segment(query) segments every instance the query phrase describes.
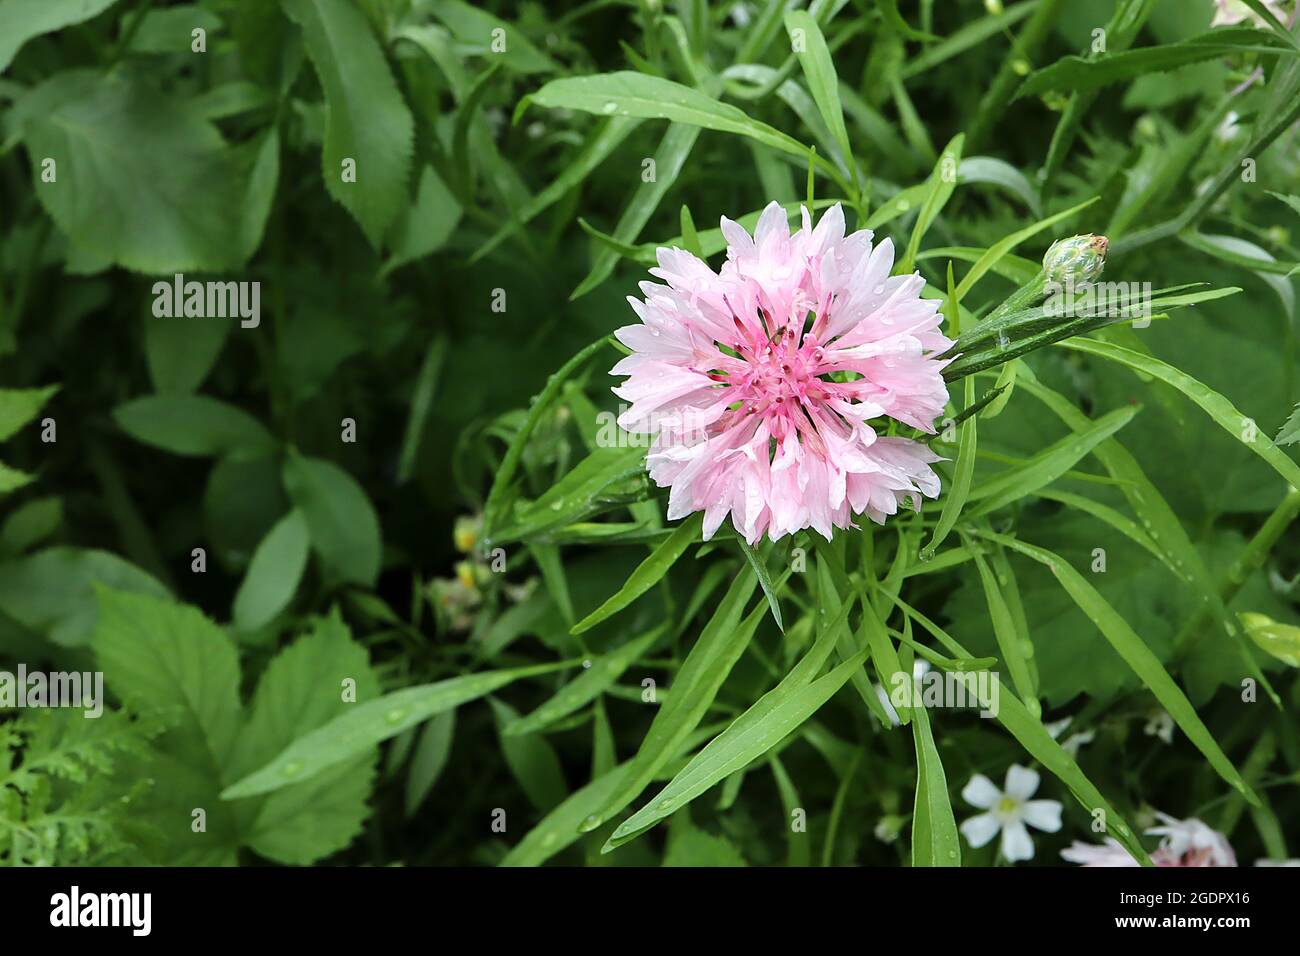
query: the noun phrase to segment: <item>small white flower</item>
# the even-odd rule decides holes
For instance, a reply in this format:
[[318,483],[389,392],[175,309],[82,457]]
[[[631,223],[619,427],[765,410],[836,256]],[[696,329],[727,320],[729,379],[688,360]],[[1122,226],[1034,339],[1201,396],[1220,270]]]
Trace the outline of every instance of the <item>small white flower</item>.
[[1167,744],[1171,744],[1173,740],[1174,722],[1171,716],[1165,710],[1155,710],[1150,713],[1143,732],[1148,736],[1155,736]]
[[[1077,757],[1079,750],[1084,746],[1094,741],[1096,735],[1095,731],[1088,730],[1072,734],[1061,744],[1063,750],[1072,757]],[[1061,720],[1044,725],[1053,739],[1059,739],[1064,732],[1072,722],[1073,717],[1067,717]]]
[[974,775],[962,791],[963,798],[974,807],[988,811],[962,822],[960,830],[972,847],[978,848],[987,844],[1001,831],[1001,850],[1004,857],[1011,863],[1034,858],[1034,845],[1026,824],[1046,832],[1055,832],[1061,829],[1062,803],[1046,799],[1030,800],[1039,787],[1040,777],[1036,771],[1013,764],[1008,770],[1003,790],[999,790],[988,778],[980,774]]

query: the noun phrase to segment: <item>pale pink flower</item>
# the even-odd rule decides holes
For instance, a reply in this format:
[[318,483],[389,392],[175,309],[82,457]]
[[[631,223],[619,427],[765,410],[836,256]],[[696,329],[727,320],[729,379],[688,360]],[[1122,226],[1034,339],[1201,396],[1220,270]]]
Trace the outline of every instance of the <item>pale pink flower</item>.
[[[1238,24],[1249,18],[1256,25],[1262,27],[1268,26],[1260,16],[1239,0],[1215,0],[1215,15],[1211,23],[1212,27]],[[1263,0],[1264,7],[1282,23],[1286,24],[1288,15],[1283,5],[1283,0]]]
[[764,210],[752,238],[738,223],[722,218],[728,256],[719,273],[683,249],[660,248],[655,276],[667,284],[640,283],[644,301],[628,298],[641,323],[618,329],[614,335],[632,351],[610,373],[628,378],[614,393],[631,404],[618,419],[628,433],[656,436],[646,460],[650,475],[660,487],[670,487],[668,518],[704,511],[703,534],[708,540],[727,516],[751,545],[767,534],[774,540],[810,527],[829,540],[833,528],[855,527],[852,516],[864,513],[880,524],[908,498],[917,509],[923,495],[937,498],[940,483],[929,464],[940,459],[918,440],[880,435],[870,421],[888,418],[931,434],[948,398],[939,356],[953,344],[939,330],[938,300],[919,298],[925,283],[919,275],[890,276],[895,253],[889,239],[873,247],[869,230],[846,235],[842,207],[829,208],[814,230],[808,210],[802,210],[802,228],[791,235],[785,211],[775,201]]
[[[1149,828],[1145,833],[1162,837],[1160,847],[1150,855],[1155,866],[1166,868],[1218,867],[1237,867],[1237,863],[1234,852],[1225,837],[1198,819],[1179,820],[1157,811],[1156,815],[1163,825]],[[1088,867],[1133,867],[1139,864],[1114,838],[1107,838],[1103,845],[1090,844],[1077,841],[1060,853],[1064,859]]]

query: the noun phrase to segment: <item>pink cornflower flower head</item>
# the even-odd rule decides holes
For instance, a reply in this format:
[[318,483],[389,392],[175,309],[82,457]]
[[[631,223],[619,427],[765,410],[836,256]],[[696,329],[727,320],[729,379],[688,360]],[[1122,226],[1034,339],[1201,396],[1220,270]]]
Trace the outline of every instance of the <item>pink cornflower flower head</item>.
[[939,356],[953,344],[939,331],[938,300],[919,298],[924,282],[919,275],[890,276],[895,254],[889,239],[873,247],[870,230],[845,235],[844,213],[838,203],[824,214],[814,230],[808,210],[802,209],[802,228],[791,235],[785,210],[775,201],[764,210],[752,238],[738,223],[721,219],[728,255],[719,272],[681,248],[660,248],[653,275],[667,284],[640,283],[644,301],[628,298],[641,323],[617,329],[616,338],[633,351],[610,371],[628,379],[613,392],[630,404],[617,421],[629,434],[654,435],[647,458],[649,474],[659,487],[670,487],[669,520],[703,510],[703,534],[708,540],[727,516],[751,545],[767,534],[774,540],[810,527],[829,540],[834,528],[854,527],[853,516],[863,513],[880,524],[908,498],[917,509],[923,496],[938,497],[940,482],[929,464],[941,459],[918,440],[880,435],[870,421],[887,417],[930,434],[948,399]]
[[[1150,856],[1155,866],[1165,868],[1234,867],[1238,865],[1234,852],[1225,837],[1198,819],[1179,820],[1157,811],[1156,815],[1163,825],[1147,828],[1146,834],[1162,836],[1161,844]],[[1069,847],[1060,852],[1063,859],[1088,867],[1137,867],[1138,863],[1114,838],[1107,838],[1103,846],[1076,841]]]

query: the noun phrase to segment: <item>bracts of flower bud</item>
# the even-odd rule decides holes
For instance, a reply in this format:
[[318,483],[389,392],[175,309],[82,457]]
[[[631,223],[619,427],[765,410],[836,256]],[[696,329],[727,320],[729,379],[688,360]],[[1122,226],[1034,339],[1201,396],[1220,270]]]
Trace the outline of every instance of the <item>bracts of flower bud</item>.
[[1104,315],[1060,315],[1042,305],[1050,290],[1084,285],[1096,281],[1104,271],[1109,242],[1107,237],[1087,234],[1056,241],[1048,250],[1037,274],[1014,292],[985,318],[961,334],[942,358],[957,356],[944,370],[944,379],[951,383],[971,374],[1001,365],[1011,360],[1061,340],[1126,318]]

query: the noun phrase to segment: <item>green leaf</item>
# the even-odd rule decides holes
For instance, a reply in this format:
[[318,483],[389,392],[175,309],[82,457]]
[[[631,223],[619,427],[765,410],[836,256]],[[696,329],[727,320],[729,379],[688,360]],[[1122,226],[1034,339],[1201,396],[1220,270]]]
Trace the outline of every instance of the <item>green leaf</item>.
[[421,259],[442,248],[454,234],[462,216],[462,207],[432,166],[426,165],[422,171],[414,205],[403,210],[394,224],[387,245],[390,253],[378,275],[382,279],[402,266]]
[[[653,158],[655,174],[651,180],[639,182],[631,200],[618,221],[611,239],[618,244],[630,244],[634,241],[679,175],[698,138],[699,128],[694,126],[674,124],[669,126]],[[603,247],[597,251],[591,268],[587,275],[571,294],[570,299],[578,299],[600,285],[612,272],[620,256],[614,248]]]
[[7,558],[19,555],[52,535],[62,526],[64,516],[62,499],[54,496],[33,499],[22,504],[6,517],[0,528],[0,558]]
[[1098,197],[1094,197],[1079,204],[1041,220],[1028,227],[1010,234],[990,247],[972,267],[963,278],[956,291],[957,301],[962,301],[973,286],[996,264],[999,259],[1022,242],[1054,224],[1067,219],[1096,202]]
[[506,498],[524,450],[541,417],[560,390],[566,380],[593,355],[610,341],[608,336],[603,336],[579,352],[548,378],[545,387],[532,401],[523,424],[512,440],[496,473],[484,507],[483,523],[485,544],[492,541],[492,534],[500,523],[500,514],[506,503]]
[[778,596],[765,562],[746,541],[738,537],[737,542],[742,552],[757,576],[777,627],[783,632],[785,630]]
[[0,605],[7,616],[63,647],[81,647],[89,642],[98,618],[98,604],[95,585],[160,598],[168,597],[167,589],[152,576],[114,554],[104,551],[66,547],[51,547],[0,565]]
[[[324,90],[327,114],[321,170],[328,193],[354,216],[375,248],[407,202],[406,185],[410,173],[413,145],[413,120],[394,80],[382,50],[360,8],[346,0],[280,0],[287,15],[302,28],[304,44]],[[355,182],[344,182],[344,160],[355,161]]]
[[747,646],[766,608],[759,607],[741,622],[742,612],[757,584],[755,576],[747,570],[736,578],[678,670],[666,700],[659,709],[635,757],[629,762],[614,794],[602,807],[583,821],[581,828],[585,832],[595,829],[634,800],[664,764],[675,755],[685,738],[696,728],[734,665]]
[[620,611],[645,593],[662,579],[686,550],[697,540],[701,528],[702,514],[696,513],[681,523],[668,538],[655,549],[629,576],[621,588],[596,609],[571,628],[570,634],[581,634]]
[[1300,443],[1300,404],[1298,404],[1285,423],[1281,427],[1275,440],[1275,444],[1282,446]]
[[1273,657],[1292,667],[1300,667],[1300,627],[1282,624],[1262,614],[1251,612],[1242,612],[1238,616],[1250,639],[1260,648]]
[[408,818],[414,815],[426,798],[441,775],[449,756],[454,736],[456,711],[451,709],[435,716],[425,724],[415,745],[407,777],[405,792],[405,813]]
[[[928,543],[924,547],[921,553],[922,560],[930,560],[956,524],[969,495],[975,465],[977,445],[977,416],[972,414],[961,423],[958,438],[957,456],[953,479],[942,504],[940,515]],[[950,265],[948,274],[949,290],[946,308],[948,312],[950,329],[955,332],[959,306],[952,285],[952,270]],[[970,409],[975,405],[975,386],[973,378],[968,377],[963,386],[964,392],[963,399],[965,408]]]
[[[538,49],[513,25],[485,11],[458,0],[434,0],[429,6],[433,14],[450,30],[457,40],[494,58],[498,57],[507,68],[517,73],[528,74],[554,71],[557,65]],[[503,48],[499,49],[494,45],[498,36],[502,38]]]
[[[217,271],[239,263],[238,211],[243,195],[235,157],[216,128],[188,105],[159,92],[134,73],[79,70],[57,74],[22,96],[14,106],[14,120],[22,130],[33,173],[33,192],[57,225],[79,249],[135,272],[162,274],[199,270]],[[43,182],[43,161],[54,160],[55,181]]]
[[14,435],[23,426],[34,420],[49,399],[60,390],[60,386],[54,385],[42,388],[26,389],[0,389],[0,441],[5,441]]
[[32,38],[57,31],[71,25],[87,21],[112,6],[117,0],[6,0],[0,7],[0,74],[5,71],[23,45]]
[[1054,553],[1012,538],[990,532],[974,532],[981,536],[1017,551],[1048,567],[1059,583],[1092,621],[1114,649],[1156,698],[1221,777],[1256,806],[1258,799],[1219,747],[1189,701],[1148,647],[1123,618],[1070,564]]
[[866,654],[861,652],[838,666],[825,676],[813,682],[808,682],[833,648],[833,639],[808,654],[816,655],[815,666],[790,675],[760,699],[725,731],[708,744],[654,797],[640,810],[617,827],[604,847],[606,852],[628,842],[678,810],[722,780],[742,770],[775,746],[807,720],[847,682],[854,671],[860,670]]
[[[831,54],[821,30],[816,21],[807,11],[797,10],[786,13],[785,24],[808,84],[809,91],[825,124],[855,180],[857,175],[839,94],[839,82]],[[794,43],[796,31],[801,31],[803,43]]]
[[497,726],[500,745],[507,765],[529,801],[538,809],[545,812],[560,804],[568,793],[558,756],[549,742],[540,734],[521,735],[504,733],[504,728],[518,719],[518,713],[507,704],[494,698],[489,698]]
[[288,605],[296,592],[306,565],[310,543],[307,522],[302,512],[295,508],[270,530],[255,551],[234,600],[232,614],[235,627],[244,632],[255,631],[267,624]]
[[673,81],[630,71],[620,71],[596,76],[572,77],[552,80],[536,93],[524,98],[516,110],[516,122],[526,107],[532,103],[549,108],[565,108],[606,116],[614,115],[667,120],[691,126],[744,136],[803,159],[808,156],[808,149],[795,139],[764,123],[753,119],[737,107],[723,103],[703,93]]
[[[1016,739],[1027,752],[1067,786],[1083,808],[1090,813],[1102,811],[1109,832],[1143,865],[1152,865],[1136,834],[1080,769],[1077,763],[1050,734],[1039,717],[1035,716],[1011,693],[1003,688],[996,673],[992,673],[983,695],[975,674],[965,670],[956,672],[956,677],[966,688],[968,693]],[[909,617],[938,639],[954,654],[970,659],[971,654],[934,622],[899,598],[893,596],[891,600]]]
[[1240,53],[1279,53],[1287,47],[1273,35],[1250,27],[1231,27],[1211,30],[1174,44],[1123,51],[1093,58],[1069,56],[1029,76],[1017,92],[1016,99],[1051,91],[1078,91],[1095,89],[1135,77],[1171,70],[1179,67]]
[[1294,488],[1300,488],[1300,467],[1283,452],[1226,398],[1185,373],[1153,357],[1100,340],[1080,338],[1061,343],[1062,347],[1106,358],[1126,366],[1138,373],[1160,379],[1177,389],[1199,406],[1218,424],[1266,462]]
[[949,797],[947,778],[932,734],[926,707],[914,707],[912,724],[917,764],[917,786],[914,800],[911,855],[912,867],[960,866],[960,843],[957,826]]
[[537,732],[573,713],[597,697],[618,680],[628,667],[645,655],[666,630],[666,623],[591,661],[591,666],[536,709],[527,715],[511,721],[502,730],[506,736],[523,735]]
[[[275,656],[262,674],[236,749],[236,757],[226,780],[258,767],[295,740],[379,695],[380,688],[364,647],[354,640],[337,612],[316,621],[313,629]],[[287,864],[308,864],[346,847],[360,832],[369,811],[368,805],[379,751],[372,748],[303,783],[275,791],[248,810],[236,803],[234,812],[252,816],[241,828],[245,843],[262,856]]]
[[273,451],[278,443],[258,421],[246,412],[208,396],[174,394],[143,397],[119,406],[112,412],[116,422],[136,440],[174,454],[201,457],[235,455],[244,458],[256,458]]
[[1069,435],[1035,455],[1023,464],[1000,473],[972,489],[969,496],[970,501],[981,501],[980,506],[972,512],[972,516],[988,514],[1040,489],[1064,475],[1097,446],[1128,424],[1140,409],[1136,406],[1126,406],[1101,417],[1087,430]]
[[378,518],[362,486],[347,472],[330,462],[291,453],[284,465],[283,478],[285,488],[290,498],[305,517],[313,548],[320,556],[325,567],[345,581],[372,587],[379,573],[382,553],[381,536]]
[[945,148],[927,182],[923,201],[911,233],[905,254],[896,270],[899,275],[912,272],[919,249],[921,240],[953,194],[959,181],[958,171],[964,140],[964,134],[958,134]]
[[573,666],[573,662],[565,662],[470,674],[430,684],[412,686],[356,705],[322,726],[296,739],[266,764],[229,787],[221,794],[222,800],[234,800],[270,792],[314,777],[331,767],[367,752],[373,746],[427,720],[433,716],[490,693],[516,680]]

